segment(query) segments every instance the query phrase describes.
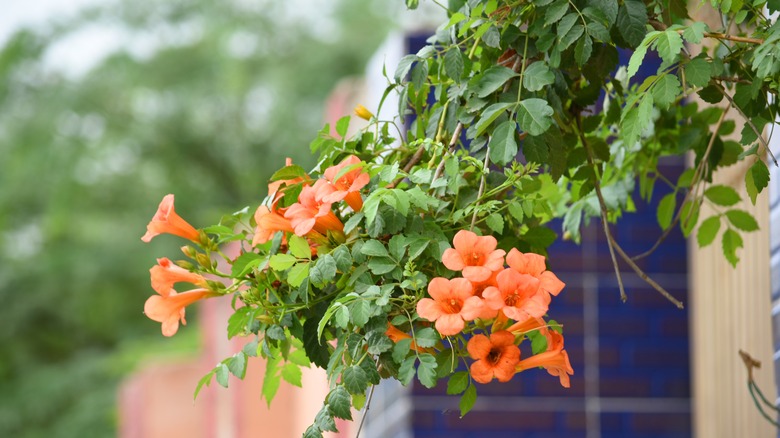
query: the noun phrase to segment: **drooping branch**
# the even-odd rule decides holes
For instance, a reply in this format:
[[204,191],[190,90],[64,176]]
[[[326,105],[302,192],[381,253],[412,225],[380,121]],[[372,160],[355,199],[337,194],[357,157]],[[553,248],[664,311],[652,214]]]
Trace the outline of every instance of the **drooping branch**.
[[762,146],[770,156],[776,166],[778,166],[778,162],[771,149],[761,133],[752,121],[742,110],[735,102],[733,99],[720,84],[715,84],[715,85],[726,99],[730,102],[731,106],[737,110],[740,114],[746,123],[750,126],[751,130],[753,130]]

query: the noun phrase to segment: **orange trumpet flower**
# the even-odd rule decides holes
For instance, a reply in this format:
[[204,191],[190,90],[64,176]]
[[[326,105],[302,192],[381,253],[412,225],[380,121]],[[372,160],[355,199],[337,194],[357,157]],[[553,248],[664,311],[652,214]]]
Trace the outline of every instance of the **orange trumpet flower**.
[[491,236],[478,236],[471,231],[461,230],[453,238],[453,248],[446,249],[442,256],[442,263],[449,269],[455,271],[462,271],[462,276],[473,282],[480,282],[487,281],[491,276],[493,272],[503,270],[505,250],[496,250],[497,240]]
[[180,320],[182,324],[186,325],[185,312],[185,307],[199,300],[217,295],[210,290],[206,289],[196,289],[185,292],[177,293],[171,289],[168,295],[154,295],[148,298],[144,307],[144,312],[146,316],[155,321],[162,323],[162,334],[169,337],[174,335],[178,330]]
[[163,296],[168,296],[173,288],[174,283],[185,282],[192,283],[196,285],[206,287],[207,283],[204,277],[198,274],[193,273],[174,264],[167,258],[158,258],[158,264],[150,269],[152,288],[159,294]]
[[174,209],[174,194],[168,194],[163,199],[159,205],[157,211],[147,226],[147,231],[141,240],[148,243],[154,237],[160,234],[167,233],[179,236],[193,241],[198,242],[200,238],[199,233],[196,229],[177,214]]
[[477,360],[470,366],[470,372],[475,381],[485,384],[496,378],[501,382],[508,382],[513,376],[521,354],[520,350],[514,343],[515,339],[513,334],[503,330],[492,333],[490,337],[480,334],[473,336],[467,344],[467,350],[471,358]]

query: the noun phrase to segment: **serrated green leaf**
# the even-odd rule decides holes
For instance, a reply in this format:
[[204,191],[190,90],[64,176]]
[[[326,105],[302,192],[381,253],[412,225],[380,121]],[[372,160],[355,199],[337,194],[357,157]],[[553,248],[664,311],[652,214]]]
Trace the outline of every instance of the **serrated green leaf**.
[[392,271],[398,266],[397,262],[389,258],[385,257],[375,257],[368,261],[367,265],[373,274],[378,275],[383,275]]
[[323,438],[322,431],[315,425],[310,425],[306,430],[303,435],[302,438]]
[[712,75],[711,64],[702,58],[696,58],[685,64],[684,68],[686,81],[690,84],[696,87],[704,87],[708,85]]
[[655,83],[652,88],[652,93],[655,104],[662,108],[667,108],[676,101],[676,99],[682,92],[680,83],[677,77],[668,73],[667,75],[661,76]]
[[276,254],[270,258],[269,265],[271,268],[277,271],[283,271],[288,269],[294,265],[298,261],[295,257],[289,254]]
[[310,269],[309,278],[313,285],[318,287],[322,287],[335,278],[337,270],[336,263],[333,257],[329,254],[325,254],[317,259],[312,268]]
[[372,313],[372,309],[370,304],[367,300],[363,299],[359,299],[354,302],[350,307],[350,316],[352,321],[355,326],[359,327],[363,327],[367,323],[370,318]]
[[661,228],[665,230],[670,226],[673,218],[676,206],[676,192],[665,195],[659,203],[657,211],[657,220]]
[[680,227],[684,237],[688,238],[697,224],[700,211],[700,203],[695,200],[688,200],[682,205],[680,212]]
[[374,355],[383,353],[393,348],[394,344],[383,332],[373,331],[369,333],[367,339],[368,349],[368,353]]
[[590,59],[592,52],[592,48],[593,44],[590,36],[587,35],[580,39],[575,47],[575,60],[580,68]]
[[664,62],[670,64],[674,62],[675,58],[679,55],[683,48],[683,42],[681,37],[675,30],[666,30],[666,31],[659,33],[655,41],[655,46],[657,51]]
[[333,416],[327,406],[323,406],[316,416],[314,424],[322,431],[338,432]]
[[278,170],[271,176],[270,181],[285,180],[289,180],[297,178],[306,178],[307,176],[305,170],[301,166],[295,165],[290,165]]
[[282,367],[281,374],[282,378],[287,382],[293,385],[298,387],[302,387],[302,372],[300,368],[296,364],[292,363],[287,363]]
[[746,177],[746,183],[748,183],[747,179],[750,178],[750,184],[748,184],[748,191],[753,205],[755,205],[757,196],[763,189],[767,187],[770,179],[770,174],[767,165],[761,160],[757,160],[751,167]]
[[652,114],[653,102],[652,95],[645,95],[637,107],[633,107],[626,113],[624,118],[621,123],[621,134],[627,144],[633,145],[639,138],[642,133],[652,121]]
[[490,229],[499,234],[503,234],[504,224],[504,220],[502,216],[497,213],[493,213],[486,218],[486,223]]
[[740,230],[749,232],[758,230],[759,226],[755,218],[751,214],[746,211],[738,209],[732,209],[725,212],[725,214],[729,221],[733,225]]
[[351,116],[347,115],[340,118],[337,122],[335,126],[336,131],[339,136],[343,138],[346,137],[351,117]]
[[687,42],[695,44],[699,44],[704,36],[704,33],[708,31],[708,25],[704,22],[698,21],[694,21],[685,29],[682,36]]
[[743,241],[740,235],[735,231],[731,229],[727,229],[722,236],[722,248],[725,257],[734,268],[739,261],[739,259],[735,252],[739,249],[743,247]]
[[740,196],[738,194],[733,188],[723,185],[712,185],[704,192],[704,196],[712,202],[721,206],[730,206],[735,204],[740,201]]
[[413,63],[420,59],[415,55],[406,55],[400,60],[395,73],[394,78],[397,83],[401,83],[406,77]]
[[436,387],[437,377],[437,363],[435,357],[430,354],[421,354],[419,357],[420,362],[417,371],[417,375],[419,380],[425,387],[430,388]]
[[489,143],[490,153],[490,161],[499,165],[503,165],[513,160],[517,154],[518,149],[516,141],[516,132],[517,126],[514,121],[508,120],[499,125],[494,131]]
[[461,418],[467,414],[473,407],[475,403],[477,398],[477,394],[476,390],[475,385],[469,385],[461,397],[459,402],[460,414]]
[[353,365],[345,369],[342,375],[342,382],[349,393],[356,394],[362,393],[367,389],[368,383],[368,379],[365,370],[358,366]]
[[569,8],[569,4],[568,0],[556,0],[546,9],[545,14],[545,26],[555,23],[561,19],[565,15]]
[[228,387],[229,374],[229,370],[226,364],[220,363],[215,367],[215,371],[216,381],[222,386],[226,388]]
[[246,252],[234,260],[232,264],[231,275],[234,277],[241,277],[245,275],[253,268],[261,264],[263,260],[261,256],[254,252]]
[[449,396],[450,395],[458,394],[464,391],[467,387],[469,383],[469,373],[465,371],[461,371],[452,374],[448,381],[446,392]]
[[629,59],[629,63],[627,69],[627,80],[631,79],[638,71],[646,55],[648,48],[646,40],[645,39],[634,51]]
[[538,61],[527,66],[523,75],[523,86],[530,91],[538,91],[555,82],[555,76],[545,62]]
[[351,409],[351,401],[352,399],[349,393],[343,385],[338,385],[327,395],[327,402],[329,409],[333,416],[339,418],[347,420],[352,420]]
[[405,386],[409,385],[414,377],[416,371],[414,366],[416,361],[416,356],[410,356],[404,360],[399,368],[398,379],[400,383]]
[[455,82],[460,82],[460,80],[463,75],[464,67],[463,54],[457,46],[453,46],[445,53],[444,62],[445,71],[449,77],[455,80]]
[[522,130],[533,136],[537,136],[545,133],[552,124],[552,117],[554,111],[545,100],[537,98],[530,98],[521,101],[517,112],[518,122]]
[[214,376],[215,372],[213,369],[212,371],[207,374],[200,379],[196,387],[194,394],[193,399],[197,399],[197,396],[204,386],[209,386],[213,376]]
[[519,75],[511,69],[500,65],[497,65],[490,68],[477,78],[475,84],[469,88],[475,92],[478,96],[482,98],[486,97],[494,92],[504,85],[509,79]]
[[475,137],[477,137],[483,133],[491,124],[509,108],[513,106],[513,103],[497,103],[491,105],[484,110],[481,114],[475,125]]
[[308,242],[305,238],[296,235],[292,235],[288,242],[290,253],[294,256],[298,258],[305,259],[311,259],[311,249]]
[[560,37],[560,42],[556,49],[562,51],[566,49],[578,39],[582,36],[584,32],[584,28],[581,24],[577,24],[570,29],[561,39]]
[[402,363],[408,354],[411,350],[411,344],[413,340],[410,338],[402,339],[395,343],[395,346],[393,347],[392,356],[393,360],[397,363]]
[[308,263],[298,263],[290,269],[288,273],[287,280],[288,284],[293,287],[298,287],[302,284],[304,280],[308,278],[309,274],[310,264]]
[[440,338],[439,334],[432,327],[427,327],[422,329],[418,330],[414,333],[414,339],[418,346],[425,348],[430,348],[435,346],[439,342]]
[[370,240],[366,241],[360,249],[360,252],[365,255],[375,257],[385,257],[389,256],[386,248],[383,243],[377,240]]
[[638,46],[642,41],[646,33],[646,25],[648,21],[646,8],[643,2],[636,0],[626,0],[619,8],[616,22],[618,30],[625,40],[632,47]]

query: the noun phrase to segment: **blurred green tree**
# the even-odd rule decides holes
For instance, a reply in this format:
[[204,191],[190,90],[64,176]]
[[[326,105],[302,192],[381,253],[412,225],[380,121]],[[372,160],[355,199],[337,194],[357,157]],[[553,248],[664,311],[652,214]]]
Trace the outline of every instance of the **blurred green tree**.
[[[154,254],[175,254],[175,239],[158,239],[153,250],[139,241],[159,200],[168,192],[176,193],[177,210],[194,224],[213,222],[219,212],[259,203],[265,193],[265,181],[288,155],[304,165],[312,165],[307,146],[321,125],[324,99],[340,77],[359,73],[389,26],[391,2],[354,0],[319,2],[316,8],[304,2],[185,0],[127,1],[111,2],[45,28],[17,32],[0,54],[0,322],[0,437],[86,437],[115,435],[114,399],[117,382],[150,349],[193,351],[198,332],[162,342],[158,325],[142,316],[143,303],[151,292],[145,271],[155,263]],[[50,51],[85,29],[109,29],[129,43],[75,79],[45,62]]]

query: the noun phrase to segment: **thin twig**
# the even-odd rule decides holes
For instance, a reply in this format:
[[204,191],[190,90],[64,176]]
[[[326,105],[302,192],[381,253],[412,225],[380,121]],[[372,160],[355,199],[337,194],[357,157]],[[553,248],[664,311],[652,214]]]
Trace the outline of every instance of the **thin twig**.
[[[448,147],[447,154],[451,154],[453,153],[463,127],[462,122],[458,122],[450,140]],[[435,181],[441,174],[444,168],[445,163],[444,156],[443,156],[432,178],[431,182]]]
[[778,167],[778,162],[766,141],[751,120],[734,101],[733,99],[720,84],[715,84],[715,85],[723,95],[730,102],[731,106],[735,108],[741,115],[747,124],[749,125],[756,135],[759,141],[764,148],[768,153],[772,159],[776,167]]
[[[486,174],[488,167],[490,148],[490,137],[488,136],[486,148],[486,153],[482,170],[480,184],[477,197],[477,201],[483,196],[486,180]],[[471,222],[470,229],[472,232],[476,222],[478,212],[477,208],[479,204],[477,203],[474,207],[474,211]]]
[[[609,233],[608,238],[612,243],[618,253],[631,268],[635,271],[637,275],[678,308],[683,310],[684,306],[683,303],[675,298],[661,286],[653,280],[640,268],[631,259]],[[599,200],[603,204],[603,198]]]
[[[764,43],[764,39],[735,36],[730,35],[722,33],[703,32],[704,37],[719,39],[720,40],[727,40],[737,42],[747,43],[751,44],[760,45]],[[683,30],[679,30],[678,33],[684,32]]]
[[[424,144],[421,144],[415,153],[403,168],[403,173],[408,173],[415,164],[420,160],[425,149]],[[391,189],[400,183],[404,178],[404,176],[401,176],[394,181],[385,188]]]
[[[670,234],[680,220],[684,204],[688,202],[694,192],[693,187],[701,180],[701,173],[711,151],[718,133],[724,121],[729,108],[724,109],[722,114],[715,126],[707,147],[694,173],[691,183],[692,188],[688,190],[682,202],[681,207],[677,212],[671,224],[665,229],[661,235],[650,249],[636,256],[632,257],[632,260],[637,261],[652,254]],[[687,224],[688,218],[685,219]]]
[[[359,438],[360,434],[369,410],[372,398],[376,385],[371,385],[371,386],[363,414],[356,433],[355,438]],[[378,362],[378,356],[377,358],[377,364]]]
[[770,408],[776,412],[780,411],[775,405],[768,400],[755,382],[753,375],[753,368],[760,368],[761,363],[742,350],[739,350],[739,354],[745,366],[748,376],[748,388],[751,396],[757,409],[762,416],[776,427],[780,427],[780,424],[775,419],[771,418],[767,412],[765,412],[756,395],[760,398],[764,405]]

